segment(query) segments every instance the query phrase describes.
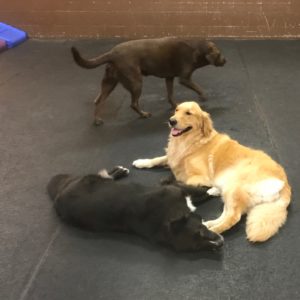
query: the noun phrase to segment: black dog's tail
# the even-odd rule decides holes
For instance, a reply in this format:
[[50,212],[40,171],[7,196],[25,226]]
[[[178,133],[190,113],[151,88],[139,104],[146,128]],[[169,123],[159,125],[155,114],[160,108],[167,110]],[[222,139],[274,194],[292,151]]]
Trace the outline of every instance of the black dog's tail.
[[70,178],[70,175],[64,174],[59,174],[52,177],[47,186],[47,190],[49,195],[52,200],[56,200],[55,199],[60,191],[62,186],[63,186],[67,179]]
[[110,52],[105,53],[97,57],[90,59],[84,59],[80,54],[78,50],[74,47],[72,47],[71,50],[73,57],[76,63],[80,66],[88,69],[95,68],[103,64],[107,63],[111,61],[111,56]]

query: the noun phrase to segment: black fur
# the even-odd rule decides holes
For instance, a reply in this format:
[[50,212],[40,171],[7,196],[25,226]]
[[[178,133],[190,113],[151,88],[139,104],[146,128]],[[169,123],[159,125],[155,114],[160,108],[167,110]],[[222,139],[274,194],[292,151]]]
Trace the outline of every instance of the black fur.
[[205,248],[214,249],[222,246],[224,240],[221,236],[210,231],[203,225],[201,217],[197,214],[190,211],[186,204],[185,195],[192,193],[198,197],[206,196],[206,189],[197,189],[184,186],[167,185],[155,187],[149,187],[134,183],[121,183],[114,180],[128,174],[125,168],[118,167],[112,172],[108,172],[111,178],[104,178],[99,175],[90,175],[79,177],[68,175],[55,175],[48,184],[48,193],[54,201],[54,207],[62,220],[72,225],[91,231],[113,231],[133,233],[143,237],[154,243],[159,243],[167,245],[179,251],[195,251]]

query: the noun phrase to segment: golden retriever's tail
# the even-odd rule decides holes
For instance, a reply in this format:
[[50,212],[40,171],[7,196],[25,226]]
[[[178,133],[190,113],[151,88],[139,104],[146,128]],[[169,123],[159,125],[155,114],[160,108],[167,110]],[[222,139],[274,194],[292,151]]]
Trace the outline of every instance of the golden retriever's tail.
[[107,63],[111,61],[111,56],[109,52],[103,54],[95,58],[89,59],[84,59],[80,54],[78,50],[74,47],[72,47],[71,50],[74,60],[78,65],[84,68],[89,68],[87,69],[95,68],[103,64]]
[[287,208],[290,202],[291,194],[291,189],[287,182],[284,186],[280,192],[280,196],[277,200],[270,202],[265,202],[261,204],[254,206],[249,212],[247,218],[246,229],[247,239],[252,242],[262,242],[267,240],[278,232],[279,228],[285,223],[288,213]]

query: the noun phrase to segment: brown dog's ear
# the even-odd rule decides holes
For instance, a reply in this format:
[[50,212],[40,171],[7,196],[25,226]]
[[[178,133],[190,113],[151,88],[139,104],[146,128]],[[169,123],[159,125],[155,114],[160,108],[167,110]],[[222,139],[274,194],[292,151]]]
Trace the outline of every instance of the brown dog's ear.
[[206,60],[211,64],[214,64],[216,59],[218,55],[218,52],[215,46],[215,45],[212,44],[208,46],[208,52],[205,56]]
[[206,54],[205,56],[206,60],[210,63],[208,64],[213,64],[214,62],[213,58],[210,54]]
[[205,55],[206,60],[211,64],[214,65],[215,61],[217,57],[217,54],[215,52],[211,52],[211,53]]
[[201,122],[201,126],[200,129],[203,137],[208,137],[211,133],[213,129],[213,124],[209,114],[205,112],[204,111],[201,117],[202,118]]

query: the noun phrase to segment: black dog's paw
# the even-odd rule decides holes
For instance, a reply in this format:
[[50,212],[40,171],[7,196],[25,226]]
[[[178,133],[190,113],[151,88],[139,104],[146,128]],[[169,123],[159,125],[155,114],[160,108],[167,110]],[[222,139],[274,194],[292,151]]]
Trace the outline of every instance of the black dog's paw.
[[129,169],[126,168],[122,166],[117,166],[113,168],[114,169],[110,171],[109,174],[112,178],[114,180],[115,180],[125,177],[129,174]]

